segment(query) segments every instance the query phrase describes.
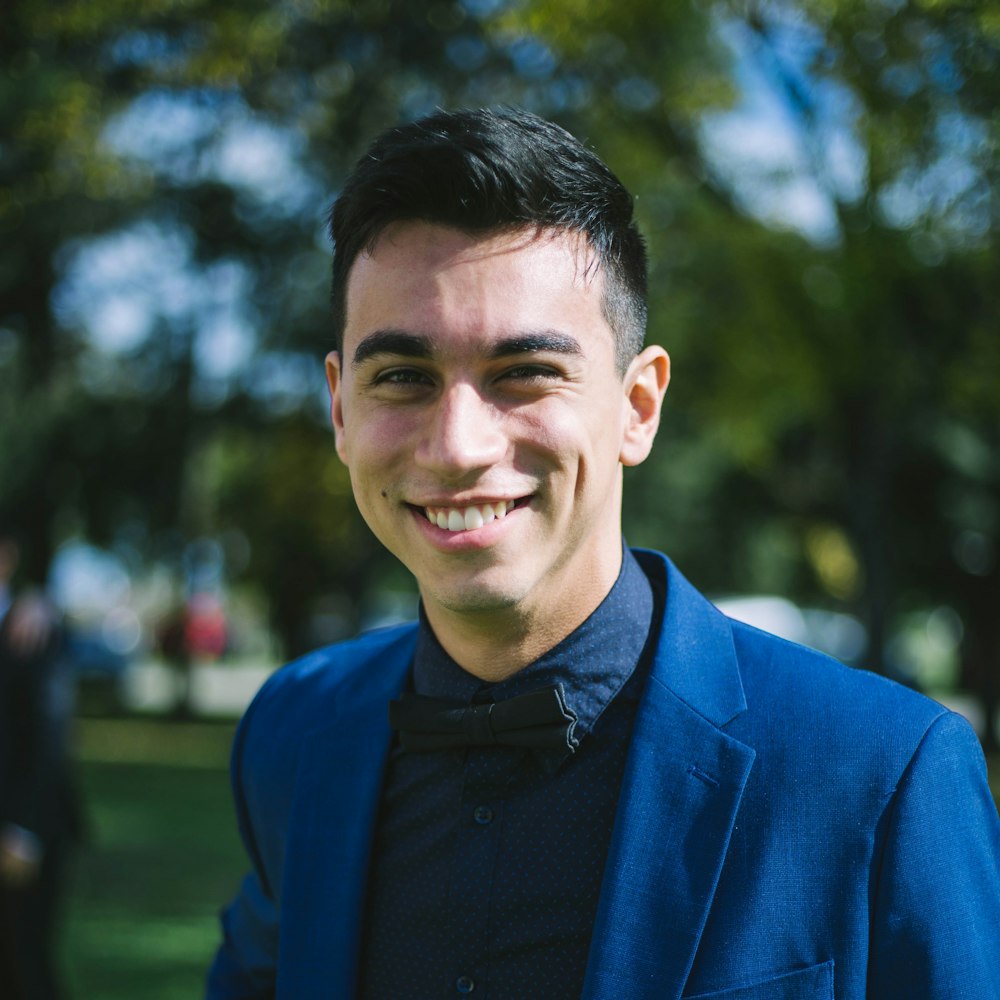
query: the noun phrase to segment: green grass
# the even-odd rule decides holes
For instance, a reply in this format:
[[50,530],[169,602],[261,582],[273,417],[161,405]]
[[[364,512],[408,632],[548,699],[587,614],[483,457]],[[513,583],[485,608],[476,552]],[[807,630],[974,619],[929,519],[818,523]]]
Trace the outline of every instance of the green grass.
[[89,837],[75,863],[64,929],[64,977],[74,1000],[187,1000],[201,996],[206,969],[218,942],[218,908],[234,894],[245,865],[235,826],[225,765],[232,726],[180,726],[161,723],[88,721],[81,725],[81,778],[90,828]]

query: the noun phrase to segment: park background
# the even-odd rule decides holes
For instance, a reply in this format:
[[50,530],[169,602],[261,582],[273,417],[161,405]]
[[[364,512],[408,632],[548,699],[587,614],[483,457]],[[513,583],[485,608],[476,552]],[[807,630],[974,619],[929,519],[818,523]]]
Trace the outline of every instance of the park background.
[[1000,5],[994,0],[303,0],[10,0],[0,31],[0,515],[20,528],[24,582],[45,586],[64,614],[79,694],[76,741],[91,833],[76,863],[63,947],[73,995],[86,1000],[195,997],[216,938],[215,911],[235,889],[242,866],[224,772],[234,719],[259,681],[288,656],[414,611],[413,588],[360,522],[328,429],[322,359],[331,345],[326,214],[348,169],[376,130],[441,106],[522,105],[558,121],[599,151],[633,192],[652,258],[649,338],[671,351],[674,375],[654,456],[627,476],[625,524],[629,542],[666,550],[699,587],[737,614],[924,690],[967,713],[993,755],[1000,702],[1000,157]]

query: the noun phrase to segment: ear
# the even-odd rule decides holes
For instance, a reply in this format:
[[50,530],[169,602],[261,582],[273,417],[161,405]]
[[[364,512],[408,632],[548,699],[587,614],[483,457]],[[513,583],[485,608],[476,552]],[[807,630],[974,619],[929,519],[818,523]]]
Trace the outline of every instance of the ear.
[[619,460],[626,466],[636,466],[645,460],[651,449],[659,424],[662,403],[670,379],[670,360],[665,350],[657,345],[650,345],[635,358],[629,368],[624,381],[627,399],[627,414]]
[[340,355],[335,351],[330,351],[326,357],[325,362],[325,368],[330,396],[330,403],[331,421],[334,429],[336,449],[339,456],[343,462],[347,464],[342,398],[343,384]]

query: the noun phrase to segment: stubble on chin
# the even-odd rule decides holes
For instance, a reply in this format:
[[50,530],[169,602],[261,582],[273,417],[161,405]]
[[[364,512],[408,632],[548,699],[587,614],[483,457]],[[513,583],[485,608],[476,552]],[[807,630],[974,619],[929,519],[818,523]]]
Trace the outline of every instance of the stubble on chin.
[[425,605],[431,602],[450,614],[477,617],[493,614],[505,614],[517,608],[524,595],[510,582],[504,585],[496,581],[490,582],[473,579],[448,583],[440,577],[430,574],[424,583],[418,579],[418,588]]

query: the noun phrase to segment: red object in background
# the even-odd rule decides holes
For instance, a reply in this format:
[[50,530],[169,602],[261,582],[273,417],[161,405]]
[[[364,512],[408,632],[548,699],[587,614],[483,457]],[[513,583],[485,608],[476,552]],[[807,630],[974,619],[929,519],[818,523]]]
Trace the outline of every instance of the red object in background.
[[192,596],[188,604],[184,630],[185,644],[188,655],[194,658],[218,658],[225,651],[227,640],[227,627],[224,612],[220,603],[214,595],[203,593]]

